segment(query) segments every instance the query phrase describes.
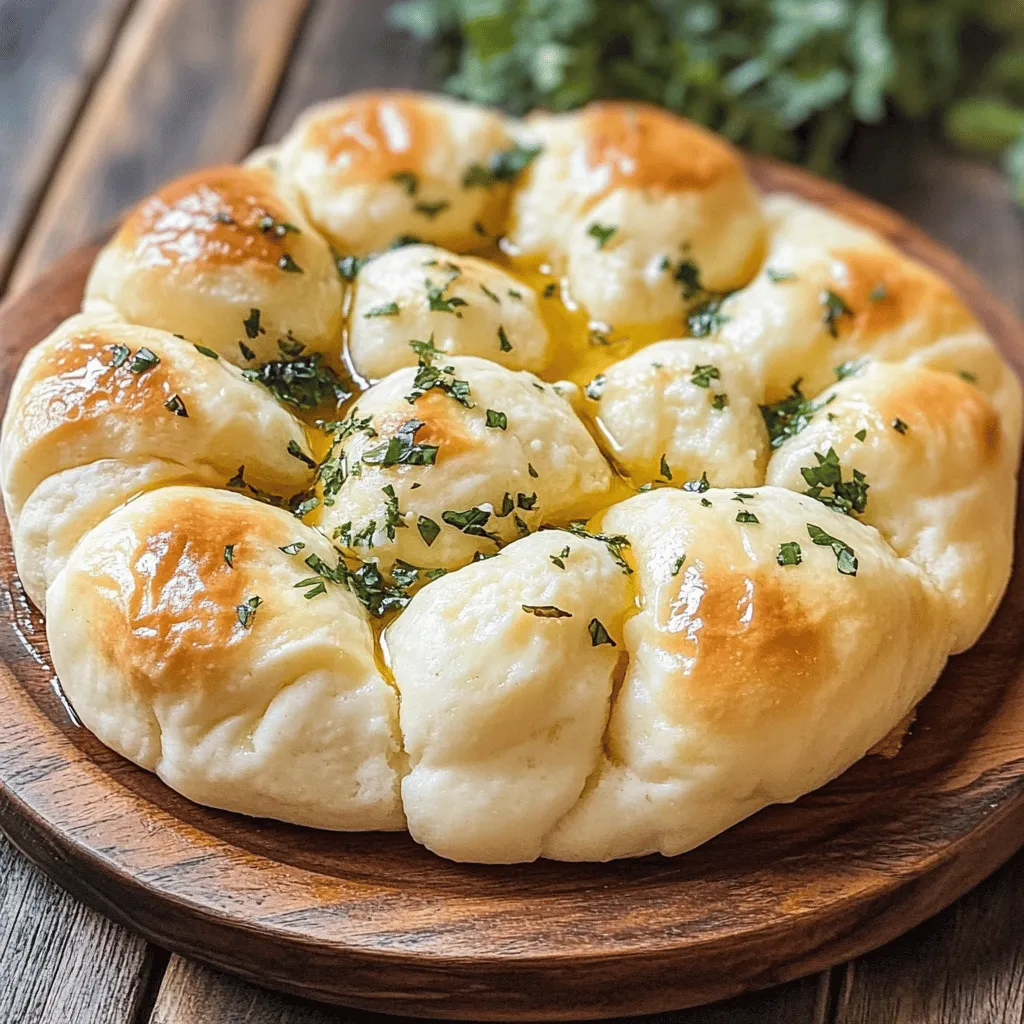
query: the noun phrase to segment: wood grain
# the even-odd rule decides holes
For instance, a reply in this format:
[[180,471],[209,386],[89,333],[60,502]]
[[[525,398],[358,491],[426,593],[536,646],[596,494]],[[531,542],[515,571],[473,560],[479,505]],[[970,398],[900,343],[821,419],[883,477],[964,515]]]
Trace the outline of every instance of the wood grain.
[[53,0],[28,4],[22,0],[0,0],[0,182],[0,293],[25,232],[59,156],[96,78],[106,59],[131,0]]
[[[173,956],[164,977],[149,1024],[294,1024],[411,1024],[413,1019],[337,1008],[271,992],[178,956]],[[818,976],[750,996],[746,996],[703,1007],[642,1018],[622,1018],[612,1024],[743,1024],[828,1024],[828,971]]]
[[199,165],[238,160],[256,144],[309,0],[138,0],[90,103],[77,126],[11,276],[11,290],[18,290],[60,253],[91,238],[128,203],[144,196],[167,178]]
[[[24,601],[4,535],[0,551],[0,821],[22,849],[82,898],[155,941],[254,980],[319,999],[427,1016],[533,1020],[634,1014],[707,1001],[821,969],[885,942],[942,908],[1010,856],[1024,833],[1024,571],[1019,559],[1006,600],[981,643],[952,664],[920,709],[916,732],[895,761],[865,760],[830,785],[790,806],[770,808],[686,857],[598,865],[534,864],[499,869],[439,861],[402,835],[335,835],[245,819],[190,804],[71,724],[51,685],[41,618]],[[888,234],[897,244],[943,272],[962,292],[1017,366],[1024,355],[1024,329],[951,255],[890,212],[796,170],[759,161],[751,166],[762,186],[798,192]],[[0,355],[13,359],[40,336],[42,312],[56,318],[76,307],[92,250],[74,255],[0,312]],[[1018,522],[1018,552],[1024,553],[1024,521]]]
[[135,1024],[156,957],[146,943],[77,901],[50,881],[0,837],[0,1021],[16,1024]]

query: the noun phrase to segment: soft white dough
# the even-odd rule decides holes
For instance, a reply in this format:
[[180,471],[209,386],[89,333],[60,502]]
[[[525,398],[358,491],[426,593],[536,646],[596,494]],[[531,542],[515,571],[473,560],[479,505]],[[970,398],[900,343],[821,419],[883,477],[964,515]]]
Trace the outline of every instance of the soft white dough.
[[[910,561],[899,559],[875,530],[783,488],[764,487],[739,504],[731,491],[713,489],[701,494],[662,489],[627,500],[606,512],[601,528],[630,539],[641,610],[626,621],[623,638],[630,662],[611,714],[603,756],[580,799],[545,842],[542,855],[561,860],[606,860],[655,852],[673,856],[698,845],[768,804],[793,800],[841,773],[888,733],[933,685],[950,649],[950,629],[946,610],[926,577]],[[858,564],[856,576],[840,574],[834,549],[811,542],[808,523],[853,548]],[[799,565],[779,565],[780,545],[796,541],[803,557]],[[757,524],[736,523],[740,510],[756,515]]]
[[[266,165],[208,168],[168,183],[130,212],[94,264],[87,283],[83,308],[88,312],[111,307],[128,322],[164,330],[217,351],[223,358],[242,365],[282,358],[279,340],[291,347],[301,343],[308,352],[338,352],[341,344],[342,290],[332,250],[279,188],[274,172]],[[240,341],[254,353],[252,360],[244,357]]]
[[621,328],[681,319],[685,310],[706,298],[700,288],[685,288],[675,275],[680,262],[689,262],[697,271],[701,288],[722,292],[745,284],[755,271],[761,252],[763,221],[759,199],[736,152],[723,139],[644,104],[596,103],[570,114],[532,114],[521,131],[526,140],[542,147],[513,197],[509,227],[511,246],[524,258],[549,260],[565,271],[572,294],[596,320]]
[[[446,858],[462,861],[504,863],[535,860],[546,835],[578,798],[586,780],[598,762],[610,695],[621,655],[621,619],[631,597],[628,579],[602,542],[551,529],[512,543],[495,558],[476,563],[427,585],[387,633],[386,643],[395,680],[401,696],[401,723],[410,769],[401,786],[405,810],[412,837]],[[528,609],[539,608],[562,617],[541,617]],[[593,621],[608,630],[607,642]]]
[[904,256],[879,236],[823,208],[791,196],[774,195],[763,202],[768,225],[767,253],[761,271],[750,284],[725,300],[720,311],[725,320],[717,338],[733,349],[764,382],[767,401],[776,401],[788,393],[792,384],[800,378],[804,392],[813,395],[834,381],[839,366],[866,356],[898,362],[944,338],[957,335],[976,336],[981,332],[976,321],[949,285],[928,269]]
[[[512,369],[543,370],[548,358],[549,338],[534,291],[489,261],[469,256],[458,256],[434,246],[412,245],[389,252],[368,262],[357,275],[348,336],[348,352],[355,370],[367,380],[378,380],[403,367],[417,364],[417,358],[407,343],[412,339],[433,339],[434,346],[448,354],[480,356]],[[450,299],[459,303],[448,308]]]
[[819,408],[807,426],[780,446],[768,464],[767,483],[802,491],[808,488],[800,470],[818,465],[816,456],[835,450],[846,481],[855,469],[863,473],[868,486],[866,507],[860,519],[876,527],[899,554],[928,572],[951,607],[955,628],[954,653],[972,645],[988,623],[1005,589],[1011,566],[1018,448],[1015,437],[1005,435],[997,409],[979,388],[956,375],[918,366],[869,363],[858,373],[834,385],[816,399]]
[[[404,767],[397,722],[397,697],[375,666],[372,635],[363,609],[346,588],[333,584],[311,601],[294,584],[311,574],[303,558],[314,552],[334,565],[337,557],[322,536],[287,513],[245,497],[205,488],[168,487],[146,494],[112,514],[84,538],[48,590],[47,634],[53,662],[65,693],[82,722],[107,745],[156,774],[174,790],[197,802],[250,815],[336,830],[399,829],[404,825],[398,788]],[[237,606],[255,597],[262,598],[248,625],[242,623]],[[286,554],[280,547],[302,542],[299,555]],[[230,566],[223,553],[228,544],[234,545]]]
[[489,167],[494,156],[513,145],[504,120],[498,113],[448,98],[395,90],[358,93],[309,108],[281,144],[277,160],[283,187],[298,197],[307,216],[342,254],[363,254],[388,248],[398,238],[411,235],[459,252],[479,246],[488,232],[499,234],[508,198],[507,182],[466,186],[463,181],[474,166]]
[[698,479],[705,473],[714,486],[755,486],[763,483],[768,441],[758,402],[762,387],[733,352],[710,341],[672,340],[652,344],[612,366],[590,389],[599,395],[596,416],[615,459],[637,486],[658,480],[677,484]]
[[[162,331],[134,326],[102,315],[80,314],[67,320],[28,354],[15,379],[0,442],[0,482],[13,536],[17,566],[29,597],[42,608],[47,587],[82,534],[134,494],[173,482],[225,486],[244,464],[246,483],[286,498],[312,485],[312,469],[288,450],[292,443],[306,459],[312,458],[304,427],[260,385],[246,380],[233,364],[201,354],[193,345]],[[132,372],[133,360],[145,348],[159,361],[142,372]],[[177,395],[188,415],[180,416],[165,405]],[[112,365],[119,350],[130,352],[119,366]]]
[[[451,367],[450,378],[468,382],[470,409],[436,387],[410,403],[416,371],[409,367],[395,372],[363,394],[351,414],[356,420],[369,420],[373,433],[356,429],[341,445],[348,476],[331,504],[324,509],[323,528],[337,543],[347,543],[346,537],[361,538],[350,545],[361,558],[374,558],[389,567],[397,558],[420,567],[452,569],[468,563],[476,553],[493,554],[499,548],[496,540],[480,534],[480,529],[506,543],[544,523],[589,516],[611,484],[611,469],[570,403],[554,389],[526,371],[515,372],[473,356],[435,357],[436,367]],[[415,444],[437,447],[434,465],[384,465],[368,463],[410,421],[423,424],[415,433]],[[444,512],[463,513],[480,508],[488,515],[477,531],[468,532],[445,521]],[[397,523],[388,531],[388,487],[393,488],[398,507]],[[487,425],[487,410],[505,415],[506,429]],[[428,544],[419,522],[424,517],[439,529]]]

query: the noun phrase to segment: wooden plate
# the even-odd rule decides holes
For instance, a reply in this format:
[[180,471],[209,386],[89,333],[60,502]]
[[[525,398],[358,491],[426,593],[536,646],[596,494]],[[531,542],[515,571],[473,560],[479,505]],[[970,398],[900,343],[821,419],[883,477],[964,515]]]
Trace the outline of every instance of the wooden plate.
[[[1024,572],[1019,514],[1015,571],[999,613],[977,647],[955,659],[919,710],[918,726],[896,759],[866,758],[833,783],[791,805],[770,808],[688,855],[595,865],[465,866],[440,860],[400,834],[331,834],[213,811],[191,804],[106,748],[76,724],[55,687],[41,617],[28,603],[16,577],[6,522],[0,528],[0,824],[19,848],[69,891],[154,942],[256,981],[317,999],[412,1015],[497,1020],[577,1019],[658,1011],[706,1002],[816,971],[882,944],[944,907],[1009,857],[1024,838]],[[1024,360],[1024,329],[957,260],[893,213],[795,169],[755,160],[751,169],[765,191],[791,190],[884,233],[902,249],[938,270],[959,289],[1017,368]],[[27,349],[78,307],[95,248],[73,253],[0,310],[0,393],[5,399],[15,367]]]

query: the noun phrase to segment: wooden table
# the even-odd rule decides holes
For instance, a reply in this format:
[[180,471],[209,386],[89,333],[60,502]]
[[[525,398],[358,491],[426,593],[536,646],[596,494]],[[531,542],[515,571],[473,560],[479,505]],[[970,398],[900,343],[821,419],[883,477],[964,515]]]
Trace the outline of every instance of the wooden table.
[[[275,141],[306,104],[364,86],[432,84],[428,59],[412,42],[387,30],[384,0],[0,0],[0,293],[21,287],[57,256],[92,236],[122,209],[169,177],[199,165],[235,160],[263,141]],[[266,992],[159,950],[80,905],[48,881],[0,836],[0,1024],[316,1024],[371,1020],[370,1014],[324,1007]],[[1024,858],[1022,854],[952,908],[893,944],[852,963],[787,986],[714,1006],[650,1019],[680,1024],[995,1024],[1024,1021]],[[892,129],[863,136],[850,156],[851,184],[901,210],[960,253],[1018,313],[1024,313],[1024,230],[997,174]]]

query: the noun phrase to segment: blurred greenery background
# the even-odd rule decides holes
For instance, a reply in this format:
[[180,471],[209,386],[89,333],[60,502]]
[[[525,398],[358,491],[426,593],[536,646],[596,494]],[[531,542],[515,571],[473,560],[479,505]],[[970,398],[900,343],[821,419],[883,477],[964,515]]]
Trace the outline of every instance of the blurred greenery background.
[[901,120],[945,138],[959,148],[1002,163],[1018,203],[1024,205],[1024,0],[579,0],[406,0],[391,7],[391,22],[434,48],[448,92],[520,113],[538,106],[563,111],[595,98],[628,97],[658,103],[705,124],[749,149],[800,162],[820,173],[837,174],[841,157],[861,126]]

